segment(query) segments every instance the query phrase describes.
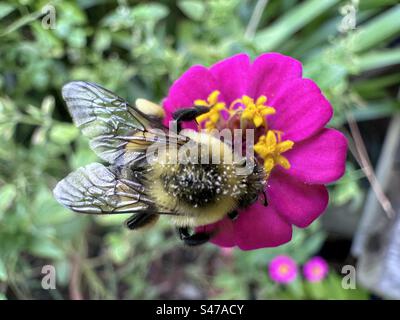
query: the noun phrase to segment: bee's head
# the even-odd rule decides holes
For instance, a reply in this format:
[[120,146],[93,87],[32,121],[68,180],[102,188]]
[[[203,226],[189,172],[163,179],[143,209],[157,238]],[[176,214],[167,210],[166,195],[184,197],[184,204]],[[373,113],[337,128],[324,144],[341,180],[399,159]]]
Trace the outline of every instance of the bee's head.
[[236,171],[238,173],[242,172],[242,175],[238,175],[241,179],[241,183],[245,186],[241,190],[242,192],[239,199],[239,208],[245,208],[249,206],[255,202],[258,198],[259,194],[263,192],[265,185],[266,181],[266,177],[265,172],[263,168],[256,160],[252,161],[246,161],[242,161]]

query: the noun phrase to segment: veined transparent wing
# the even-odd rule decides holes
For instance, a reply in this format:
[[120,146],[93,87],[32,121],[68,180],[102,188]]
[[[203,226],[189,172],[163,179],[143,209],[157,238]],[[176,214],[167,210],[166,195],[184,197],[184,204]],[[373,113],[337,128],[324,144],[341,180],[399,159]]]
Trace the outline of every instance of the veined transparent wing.
[[74,122],[84,135],[90,139],[90,146],[96,153],[100,157],[109,163],[123,165],[131,162],[143,156],[148,146],[154,142],[166,139],[165,130],[162,124],[162,119],[153,115],[147,115],[131,105],[123,99],[106,89],[96,84],[80,81],[75,81],[65,85],[62,90],[62,95],[65,100]]
[[141,212],[152,210],[152,206],[153,202],[144,194],[144,188],[141,183],[130,179],[125,179],[117,170],[112,167],[107,167],[98,163],[92,163],[77,170],[71,173],[57,184],[53,192],[56,199],[64,206],[74,211],[82,213],[103,214]]

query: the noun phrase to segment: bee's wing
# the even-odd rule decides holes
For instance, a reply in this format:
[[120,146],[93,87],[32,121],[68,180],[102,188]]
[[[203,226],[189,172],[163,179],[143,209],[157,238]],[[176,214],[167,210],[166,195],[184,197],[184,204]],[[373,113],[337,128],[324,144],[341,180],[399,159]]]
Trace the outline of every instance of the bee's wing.
[[123,99],[106,89],[96,84],[80,81],[75,81],[65,85],[62,90],[62,95],[65,100],[74,122],[84,135],[90,139],[90,145],[99,157],[110,163],[122,165],[129,163],[143,155],[149,145],[157,140],[164,139],[163,133],[165,129],[162,125],[162,119],[153,115],[147,115],[131,105]]
[[71,173],[57,184],[53,192],[56,199],[64,206],[74,211],[82,213],[102,214],[121,213],[144,212],[152,209],[152,201],[143,194],[144,188],[140,183],[133,180],[124,179],[113,167],[107,167],[98,163],[92,163],[77,170]]

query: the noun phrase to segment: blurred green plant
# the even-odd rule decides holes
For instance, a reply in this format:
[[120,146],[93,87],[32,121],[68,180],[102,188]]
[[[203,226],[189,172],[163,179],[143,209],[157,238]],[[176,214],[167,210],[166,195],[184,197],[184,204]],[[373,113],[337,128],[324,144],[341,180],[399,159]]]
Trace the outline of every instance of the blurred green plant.
[[[400,7],[395,0],[363,1],[358,5],[356,29],[341,34],[337,28],[343,18],[338,10],[350,1],[285,0],[257,1],[191,0],[147,2],[135,1],[71,0],[63,1],[5,0],[0,5],[0,298],[111,298],[197,297],[248,298],[248,286],[254,283],[262,289],[258,298],[305,297],[294,292],[278,294],[274,287],[264,276],[267,262],[277,253],[288,253],[301,263],[320,249],[326,236],[317,222],[307,230],[297,230],[291,243],[279,248],[233,253],[234,263],[225,263],[216,247],[211,245],[191,250],[183,248],[166,223],[140,235],[125,231],[120,225],[124,217],[91,217],[73,214],[56,203],[51,192],[56,182],[73,169],[96,160],[87,143],[72,124],[60,96],[60,89],[65,82],[78,79],[97,82],[131,101],[139,96],[161,102],[171,84],[185,69],[194,64],[210,65],[217,60],[239,52],[246,52],[253,57],[265,51],[278,51],[292,56],[304,62],[305,75],[314,79],[331,101],[336,111],[331,125],[343,128],[348,112],[357,120],[367,120],[390,116],[399,108],[399,102],[395,98],[400,80],[400,51],[396,37],[400,31]],[[332,187],[332,206],[357,200],[355,206],[361,206],[360,194],[364,192],[358,181],[364,176],[350,160],[344,182]],[[40,288],[41,268],[45,264],[55,264],[57,272],[57,290],[45,291]],[[43,28],[43,6],[54,5],[56,12],[55,28]],[[196,289],[191,291],[180,282],[185,282]]]

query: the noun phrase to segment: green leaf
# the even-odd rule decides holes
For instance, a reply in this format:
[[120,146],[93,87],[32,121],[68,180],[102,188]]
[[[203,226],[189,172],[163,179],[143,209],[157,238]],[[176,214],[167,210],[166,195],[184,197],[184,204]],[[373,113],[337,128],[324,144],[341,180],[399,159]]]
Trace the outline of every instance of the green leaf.
[[0,257],[0,282],[8,280],[7,279],[7,271],[4,263]]
[[363,1],[359,1],[359,5],[360,9],[367,9],[379,7],[388,6],[398,4],[398,0],[378,0],[380,1],[374,0],[361,0]]
[[50,225],[55,226],[53,225],[61,224],[73,218],[70,211],[62,206],[55,200],[51,190],[42,185],[37,187],[37,192],[34,200],[32,204],[34,211],[33,216],[35,225],[44,227]]
[[70,162],[71,168],[75,170],[76,169],[80,167],[88,164],[92,162],[99,161],[98,158],[94,152],[89,148],[88,143],[88,139],[80,135],[77,141],[78,143],[78,147],[76,152],[72,154],[70,158]]
[[95,216],[93,217],[97,224],[101,225],[102,226],[122,226],[127,217],[123,215],[119,215],[117,214],[115,215],[101,215]]
[[83,25],[87,20],[85,13],[85,11],[72,1],[61,1],[57,3],[57,12],[60,12],[60,19],[58,20],[65,20],[72,24],[79,25]]
[[346,291],[348,290],[343,289],[341,284],[342,280],[338,275],[333,272],[330,272],[325,280],[325,284],[327,287],[329,294],[329,299],[341,300],[345,300],[347,295]]
[[71,31],[67,37],[67,39],[71,47],[80,48],[82,48],[86,46],[86,34],[84,30],[82,29],[76,28],[72,30]]
[[132,9],[131,16],[136,20],[140,22],[146,22],[150,21],[152,22],[156,22],[164,18],[169,14],[169,10],[168,9],[165,5],[158,3],[147,3],[145,4],[140,4],[136,6]]
[[54,105],[55,101],[53,96],[46,96],[43,100],[41,106],[41,111],[46,115],[50,117],[54,109]]
[[322,281],[314,282],[304,282],[305,286],[305,289],[309,297],[307,297],[313,299],[318,300],[325,299],[329,299],[329,292],[327,292],[327,286],[323,280]]
[[13,5],[6,3],[0,3],[0,19],[1,19],[11,13],[15,8]]
[[[398,110],[400,106],[396,102],[389,100],[383,100],[381,101],[376,101],[368,103],[365,107],[354,109],[350,111],[353,117],[358,121],[365,121],[382,118],[389,116]],[[336,121],[331,121],[331,125],[337,127],[342,125],[348,121],[343,113],[334,120]]]
[[0,190],[0,220],[1,220],[5,212],[11,205],[15,198],[17,194],[17,191],[15,185],[11,184],[7,184],[3,186],[2,186]]
[[205,13],[206,7],[204,2],[200,2],[195,0],[183,0],[178,2],[178,6],[186,16],[193,20],[198,21],[202,19]]
[[293,282],[290,283],[285,286],[288,291],[292,297],[292,298],[296,299],[300,299],[304,298],[305,294],[304,290],[304,286],[303,282],[300,278],[296,278]]
[[48,57],[60,58],[63,54],[63,44],[61,40],[56,36],[52,29],[47,29],[43,28],[43,27],[39,21],[36,21],[31,24],[32,26],[32,31],[37,41],[37,43],[40,47],[40,51],[43,58]]
[[108,245],[111,258],[115,263],[120,264],[124,262],[126,260],[130,253],[131,247],[125,236],[121,233],[120,234],[114,233],[113,234],[109,234],[106,241]]
[[365,54],[359,57],[359,63],[360,71],[364,72],[373,69],[386,67],[391,65],[400,64],[400,49],[392,48],[394,49],[386,49],[379,51],[372,52],[368,52]]
[[363,51],[380,44],[384,41],[389,39],[397,35],[400,31],[400,4],[391,9],[386,11],[375,18],[371,21],[361,27],[359,31],[358,30],[354,36],[354,48],[355,52]]
[[68,284],[69,278],[70,280],[71,266],[68,260],[60,260],[62,261],[57,261],[55,265],[55,269],[57,270],[56,275],[57,279],[57,283],[63,284],[64,285]]
[[18,19],[14,22],[10,24],[0,36],[4,36],[18,30],[19,29],[28,24],[36,20],[42,15],[41,11],[37,11],[30,14],[25,15]]
[[29,250],[31,253],[40,257],[53,259],[58,260],[65,258],[65,256],[64,251],[51,240],[47,238],[35,238],[31,244],[29,248]]
[[255,37],[255,43],[260,51],[270,51],[276,49],[279,45],[283,44],[285,40],[289,39],[292,35],[318,16],[322,14],[328,9],[338,2],[340,0],[327,0],[323,1],[317,0],[308,0],[296,6],[277,20],[277,21],[267,28],[258,32]]
[[[350,179],[345,179],[346,183],[340,183],[336,185],[334,190],[335,191],[331,192],[331,197],[330,201],[336,205],[339,206],[343,205],[351,201],[351,200],[355,200],[359,198],[362,194],[359,184],[355,181]],[[360,200],[358,201],[362,200],[362,196]]]
[[50,139],[54,142],[61,144],[68,144],[75,140],[79,135],[79,129],[75,127],[75,125],[67,123],[57,123],[51,128],[50,133]]
[[109,48],[110,45],[112,40],[112,36],[110,32],[105,30],[101,30],[97,32],[95,36],[93,46],[94,50],[101,52]]
[[309,237],[304,240],[301,246],[301,250],[297,252],[295,252],[296,261],[298,261],[298,263],[303,263],[308,259],[310,254],[315,254],[320,249],[323,244],[324,240],[326,239],[326,235],[324,232],[320,231],[314,233]]

